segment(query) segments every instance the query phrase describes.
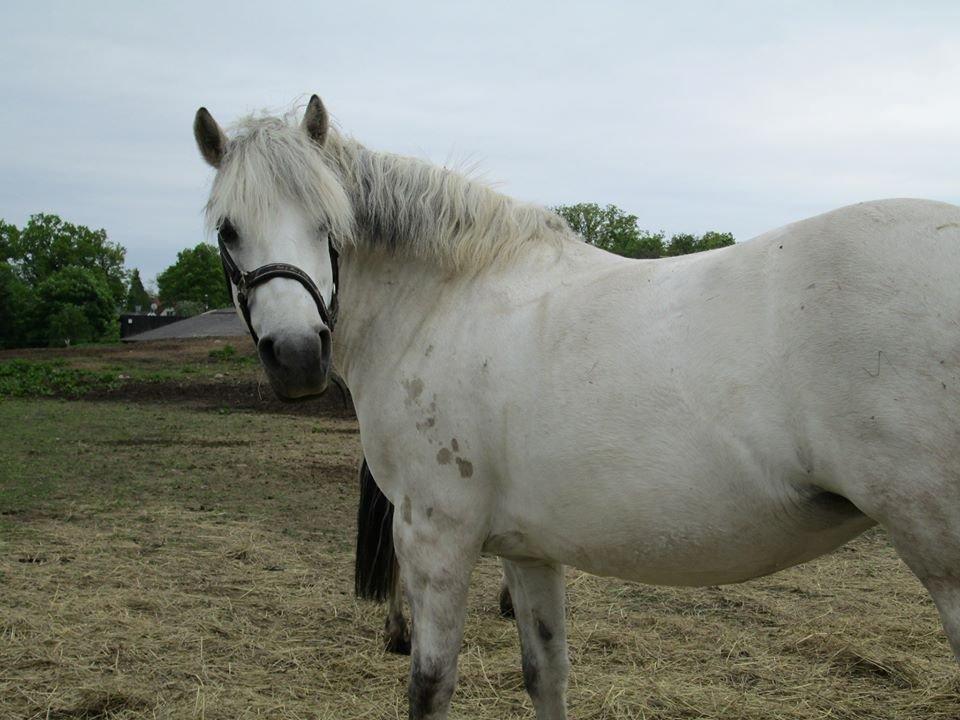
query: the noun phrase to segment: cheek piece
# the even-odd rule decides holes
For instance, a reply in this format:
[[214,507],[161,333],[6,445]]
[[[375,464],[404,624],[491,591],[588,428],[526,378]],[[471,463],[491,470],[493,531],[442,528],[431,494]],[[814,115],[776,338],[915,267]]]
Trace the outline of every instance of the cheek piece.
[[333,280],[333,289],[329,310],[317,285],[307,273],[296,266],[284,263],[270,263],[250,271],[242,271],[228,252],[221,230],[218,234],[218,246],[227,286],[232,298],[236,287],[235,297],[254,343],[257,344],[259,339],[251,323],[248,299],[250,291],[255,287],[277,277],[284,277],[296,280],[305,288],[314,300],[321,319],[328,329],[333,332],[337,317],[339,306],[337,294],[338,288],[339,253],[335,248],[331,237],[328,241]]

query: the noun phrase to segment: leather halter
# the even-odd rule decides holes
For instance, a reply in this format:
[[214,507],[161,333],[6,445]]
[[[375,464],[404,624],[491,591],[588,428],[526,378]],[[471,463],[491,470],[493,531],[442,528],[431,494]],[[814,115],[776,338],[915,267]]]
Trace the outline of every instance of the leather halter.
[[250,271],[241,270],[228,252],[221,234],[218,230],[218,246],[227,285],[232,299],[236,288],[236,299],[254,343],[258,344],[259,338],[251,323],[248,301],[250,291],[255,287],[277,277],[285,277],[298,281],[313,298],[322,321],[332,333],[337,319],[339,305],[337,295],[338,286],[339,254],[334,245],[331,237],[328,241],[333,280],[333,289],[329,310],[317,285],[307,273],[296,266],[285,263],[270,263]]

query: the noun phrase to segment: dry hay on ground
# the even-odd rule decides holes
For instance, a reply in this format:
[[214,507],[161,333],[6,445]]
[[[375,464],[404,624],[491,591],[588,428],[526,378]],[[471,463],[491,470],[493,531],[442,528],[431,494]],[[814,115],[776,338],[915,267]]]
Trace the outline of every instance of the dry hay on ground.
[[[0,416],[29,422],[3,434],[10,444],[0,450],[45,483],[44,498],[0,517],[0,718],[205,719],[273,718],[380,719],[405,717],[406,660],[380,651],[383,608],[354,600],[351,591],[358,438],[351,420],[237,413],[224,416],[169,406],[19,401],[0,408]],[[946,720],[960,718],[960,678],[929,597],[893,553],[882,532],[875,530],[828,557],[768,578],[736,586],[700,589],[655,588],[568,571],[571,716],[580,720],[722,718]],[[453,717],[486,720],[533,718],[523,689],[515,627],[496,616],[497,562],[487,558],[474,577]],[[26,434],[29,426],[56,423],[69,441]],[[107,496],[122,467],[127,495]],[[215,441],[196,437],[197,428],[216,427]],[[43,469],[64,467],[55,478]]]
[[[36,519],[37,541],[3,556],[4,573],[0,703],[4,718],[403,718],[407,661],[381,652],[382,609],[350,597],[350,553],[331,553],[328,543],[299,539],[212,513],[149,508],[105,523]],[[960,714],[957,674],[929,603],[916,583],[902,572],[881,536],[876,535],[837,556],[779,578],[736,587],[699,590],[655,589],[569,572],[572,716],[585,720],[616,718],[957,718]],[[475,582],[453,718],[532,718],[532,710],[523,692],[514,627],[495,615],[498,566],[485,560]],[[862,571],[865,559],[886,578]]]

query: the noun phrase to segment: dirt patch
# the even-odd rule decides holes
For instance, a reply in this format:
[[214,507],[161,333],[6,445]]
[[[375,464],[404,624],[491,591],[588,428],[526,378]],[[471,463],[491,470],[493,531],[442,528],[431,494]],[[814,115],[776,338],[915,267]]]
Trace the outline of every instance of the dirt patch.
[[119,440],[99,441],[94,444],[106,446],[149,446],[153,445],[160,446],[187,446],[211,448],[249,446],[250,440],[208,440],[193,438],[164,439],[146,438],[141,438],[126,440]]
[[154,381],[125,383],[117,388],[98,389],[87,393],[83,396],[83,400],[171,404],[178,404],[204,410],[242,410],[305,416],[327,414],[353,418],[354,413],[349,396],[332,383],[325,395],[296,402],[287,402],[279,400],[268,385],[256,380],[242,379],[215,382],[205,381]]
[[[246,337],[222,339],[213,338],[106,345],[94,345],[71,348],[33,348],[0,351],[0,362],[13,359],[47,363],[54,362],[79,370],[95,372],[110,379],[109,384],[100,383],[78,394],[81,400],[185,405],[196,409],[222,411],[242,410],[302,416],[327,415],[350,418],[354,415],[350,395],[341,384],[332,381],[325,395],[296,402],[285,402],[276,396],[261,370],[252,341]],[[76,392],[64,396],[74,400]]]
[[83,361],[95,364],[107,362],[136,362],[180,364],[206,360],[211,350],[221,349],[227,345],[234,346],[240,355],[251,356],[255,354],[255,348],[250,338],[246,337],[226,338],[206,338],[132,343],[98,344],[59,348],[24,348],[0,350],[0,361],[14,358],[36,360],[62,359],[82,365]]
[[90,690],[83,690],[76,702],[66,707],[49,707],[43,719],[58,720],[105,720],[109,718],[120,717],[121,713],[147,710],[152,705],[147,700],[119,691]]

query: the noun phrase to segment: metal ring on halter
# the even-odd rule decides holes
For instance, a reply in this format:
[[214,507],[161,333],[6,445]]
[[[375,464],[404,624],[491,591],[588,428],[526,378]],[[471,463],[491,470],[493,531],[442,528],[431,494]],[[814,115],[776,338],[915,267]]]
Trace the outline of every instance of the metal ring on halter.
[[335,248],[331,237],[328,242],[333,280],[333,289],[329,310],[317,285],[306,272],[295,266],[285,263],[270,263],[250,271],[242,271],[231,257],[220,234],[218,232],[218,244],[225,277],[232,298],[236,286],[236,300],[255,345],[260,341],[252,326],[248,302],[249,292],[256,286],[276,277],[284,277],[296,280],[308,291],[315,303],[322,321],[332,333],[337,319],[339,305],[337,297],[339,268],[339,253]]

